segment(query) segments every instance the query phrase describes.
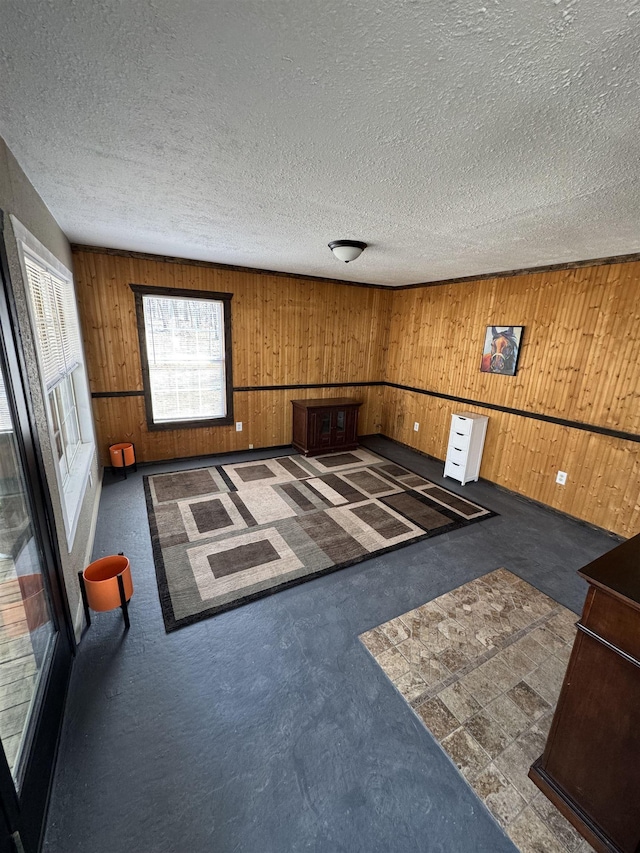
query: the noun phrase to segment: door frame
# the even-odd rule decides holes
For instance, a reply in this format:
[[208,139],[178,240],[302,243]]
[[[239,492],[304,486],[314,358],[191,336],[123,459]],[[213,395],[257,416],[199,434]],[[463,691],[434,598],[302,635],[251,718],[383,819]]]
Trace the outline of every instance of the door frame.
[[0,803],[11,833],[19,831],[26,853],[35,853],[40,848],[72,663],[76,648],[73,626],[64,584],[52,503],[44,471],[43,457],[30,396],[27,392],[29,385],[24,355],[20,344],[18,317],[12,289],[4,236],[5,214],[0,209],[0,346],[7,373],[7,395],[16,430],[15,434],[27,487],[27,496],[32,516],[35,537],[41,557],[43,578],[49,597],[55,630],[48,669],[38,690],[41,700],[29,725],[32,737],[25,763],[20,792],[16,790],[4,752],[0,748]]

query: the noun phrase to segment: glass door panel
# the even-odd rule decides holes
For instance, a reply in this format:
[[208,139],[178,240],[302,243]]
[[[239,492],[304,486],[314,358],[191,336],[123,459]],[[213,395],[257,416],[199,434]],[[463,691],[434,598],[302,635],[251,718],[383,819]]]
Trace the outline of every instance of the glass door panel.
[[0,368],[0,738],[16,787],[20,789],[22,762],[28,751],[30,723],[36,703],[40,677],[46,670],[55,632],[48,596],[44,585],[40,550],[37,545],[21,459],[3,373]]

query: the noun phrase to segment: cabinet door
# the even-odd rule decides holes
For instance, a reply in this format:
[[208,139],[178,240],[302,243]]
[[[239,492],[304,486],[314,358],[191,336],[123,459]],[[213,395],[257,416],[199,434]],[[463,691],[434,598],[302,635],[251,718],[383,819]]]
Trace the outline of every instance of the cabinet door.
[[342,409],[335,409],[331,414],[331,447],[339,447],[347,443],[347,410]]
[[359,411],[357,407],[352,407],[347,410],[346,417],[346,436],[345,440],[347,444],[352,444],[357,443],[357,429],[358,413]]
[[314,424],[312,430],[311,445],[314,449],[331,448],[332,426],[331,410],[320,409],[313,413],[313,420]]

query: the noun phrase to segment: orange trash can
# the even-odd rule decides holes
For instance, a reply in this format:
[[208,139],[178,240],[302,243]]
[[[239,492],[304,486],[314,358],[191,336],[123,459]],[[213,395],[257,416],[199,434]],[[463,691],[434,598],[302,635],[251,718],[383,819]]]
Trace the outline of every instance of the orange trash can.
[[112,472],[115,473],[115,469],[119,469],[123,471],[125,480],[127,477],[127,469],[133,467],[137,472],[137,467],[135,453],[135,448],[133,443],[127,442],[112,444],[109,448]]
[[112,610],[117,607],[121,607],[126,628],[130,627],[128,612],[128,604],[134,592],[129,558],[121,554],[104,557],[93,562],[86,567],[84,571],[79,572],[79,578],[87,625],[91,625],[90,609],[99,612]]

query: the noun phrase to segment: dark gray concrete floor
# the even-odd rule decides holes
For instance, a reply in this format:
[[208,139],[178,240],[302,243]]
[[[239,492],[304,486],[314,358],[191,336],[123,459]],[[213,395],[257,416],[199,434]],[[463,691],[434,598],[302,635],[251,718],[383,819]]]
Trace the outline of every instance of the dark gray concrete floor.
[[105,475],[94,557],[122,551],[130,557],[136,590],[130,607],[131,630],[124,635],[119,611],[96,615],[80,646],[72,677],[44,845],[46,853],[178,853],[287,853],[291,851],[371,853],[516,850],[358,640],[358,634],[502,565],[568,607],[580,611],[586,587],[575,571],[620,541],[483,482],[463,486],[441,478],[442,465],[383,439],[367,439],[365,445],[500,513],[499,517],[421,542],[304,584],[166,635],[158,600],[141,475],[283,453],[236,453],[228,457],[149,466],[123,481]]

